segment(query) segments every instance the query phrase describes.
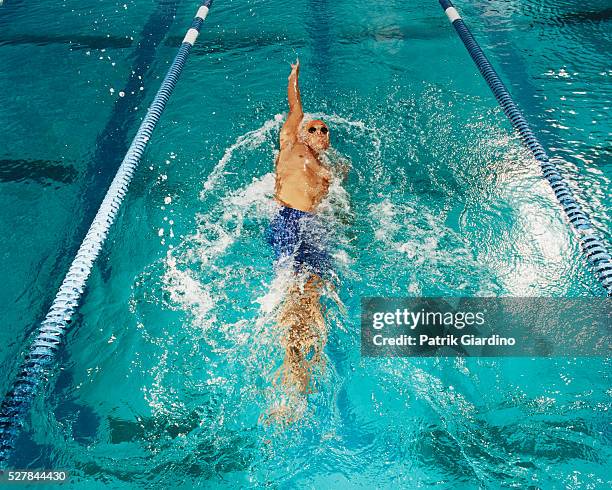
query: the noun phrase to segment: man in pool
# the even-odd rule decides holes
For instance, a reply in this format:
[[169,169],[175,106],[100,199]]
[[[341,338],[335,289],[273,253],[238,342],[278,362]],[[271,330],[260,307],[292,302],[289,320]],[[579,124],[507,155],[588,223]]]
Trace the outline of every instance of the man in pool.
[[320,120],[305,121],[298,83],[300,65],[297,59],[288,78],[288,91],[289,113],[280,133],[280,150],[276,163],[275,199],[282,207],[270,226],[268,239],[274,251],[277,263],[288,265],[302,281],[296,281],[289,289],[277,318],[278,327],[282,329],[283,346],[285,350],[284,362],[278,374],[286,397],[284,403],[270,412],[271,417],[282,422],[290,422],[300,417],[294,404],[312,390],[312,374],[323,367],[322,350],[326,341],[327,333],[320,302],[321,292],[330,271],[331,261],[324,244],[327,235],[316,216],[317,207],[327,195],[332,176],[330,171],[321,158],[330,145],[329,130],[326,124]]

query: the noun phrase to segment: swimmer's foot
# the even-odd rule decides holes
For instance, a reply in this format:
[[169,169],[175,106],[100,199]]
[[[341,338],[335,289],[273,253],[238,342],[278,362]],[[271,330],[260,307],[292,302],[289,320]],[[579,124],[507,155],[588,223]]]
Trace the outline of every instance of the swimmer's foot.
[[297,422],[302,419],[306,411],[307,401],[304,396],[294,395],[289,396],[283,396],[280,401],[269,408],[266,414],[262,414],[260,421],[267,425],[277,425],[284,428]]
[[289,348],[287,352],[283,363],[275,375],[273,383],[280,392],[280,400],[272,405],[266,413],[260,417],[260,421],[268,425],[274,424],[283,427],[296,423],[303,417],[308,403],[307,395],[313,392],[311,385],[311,375],[308,363],[304,361],[302,356],[296,348]]

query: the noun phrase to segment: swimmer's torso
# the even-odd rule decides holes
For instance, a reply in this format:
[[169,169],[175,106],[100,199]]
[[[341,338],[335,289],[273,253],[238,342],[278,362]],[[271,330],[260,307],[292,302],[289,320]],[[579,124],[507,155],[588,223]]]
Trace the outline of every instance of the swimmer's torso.
[[307,212],[312,212],[327,194],[331,178],[331,172],[319,160],[310,148],[298,141],[281,149],[276,162],[276,176],[275,197],[283,205]]

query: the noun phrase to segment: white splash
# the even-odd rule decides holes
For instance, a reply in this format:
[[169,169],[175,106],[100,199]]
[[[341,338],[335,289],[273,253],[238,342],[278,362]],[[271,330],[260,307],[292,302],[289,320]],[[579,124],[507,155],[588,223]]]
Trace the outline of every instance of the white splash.
[[267,121],[260,127],[245,134],[238,137],[232,145],[226,149],[222,157],[215,166],[204,183],[202,192],[200,198],[203,199],[205,194],[218,184],[219,180],[222,176],[226,166],[231,159],[236,150],[245,147],[245,148],[254,149],[262,145],[267,139],[270,133],[274,131],[278,131],[283,121],[283,115],[276,115],[274,118]]
[[[227,148],[205,181],[200,196],[203,200],[211,189],[221,190],[221,196],[205,211],[195,215],[196,229],[167,251],[162,263],[162,273],[158,273],[159,262],[151,265],[143,276],[151,273],[159,278],[164,295],[159,303],[162,308],[185,312],[186,316],[181,335],[191,335],[194,340],[204,338],[211,352],[223,353],[223,357],[250,369],[238,369],[236,376],[256,376],[248,373],[266,373],[274,364],[273,360],[281,343],[276,338],[277,332],[270,328],[290,286],[305,279],[293,272],[292,268],[277,267],[271,281],[261,272],[258,292],[248,290],[257,311],[251,317],[230,321],[219,312],[235,299],[227,297],[230,284],[235,288],[235,281],[245,264],[228,263],[227,256],[234,253],[241,240],[249,240],[247,224],[261,226],[261,234],[280,206],[273,200],[275,177],[270,170],[236,189],[230,189],[222,183],[224,174],[238,170],[231,167],[233,158],[241,151],[252,151],[264,145],[275,146],[279,129],[285,118],[279,114],[256,129],[239,136],[231,146]],[[175,351],[170,351],[161,357],[153,385],[145,393],[147,400],[156,413],[170,412],[180,399],[181,386],[163,386],[164,373],[170,372],[172,363],[177,361]],[[320,207],[320,216],[336,230],[347,226],[342,221],[351,213],[349,197],[342,185],[342,179],[334,174],[329,193]],[[349,240],[339,235],[333,253],[346,268],[351,264],[352,258],[344,246]],[[364,123],[350,121],[335,115],[324,117],[332,124],[344,125],[362,131],[370,131]],[[331,150],[329,157],[332,167],[338,163],[351,164],[337,152]],[[173,340],[153,335],[149,340],[157,345],[164,346]],[[341,303],[335,290],[331,289],[324,294],[340,307]],[[246,284],[255,284],[258,280],[256,276],[250,276]],[[210,377],[221,375],[211,367]],[[171,204],[172,198],[167,195],[163,204]],[[269,272],[273,271],[273,264],[269,263]],[[268,169],[272,169],[273,163],[271,159]],[[138,298],[132,304],[138,305]],[[166,228],[164,236],[170,232]]]

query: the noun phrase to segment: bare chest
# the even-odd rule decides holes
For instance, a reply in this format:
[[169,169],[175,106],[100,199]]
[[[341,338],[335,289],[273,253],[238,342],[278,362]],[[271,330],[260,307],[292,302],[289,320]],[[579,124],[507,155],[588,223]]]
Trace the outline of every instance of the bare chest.
[[277,162],[277,175],[284,177],[289,177],[292,175],[298,175],[309,180],[323,181],[328,182],[331,177],[330,171],[324,166],[308,147],[298,144],[289,149],[283,151],[279,154]]

